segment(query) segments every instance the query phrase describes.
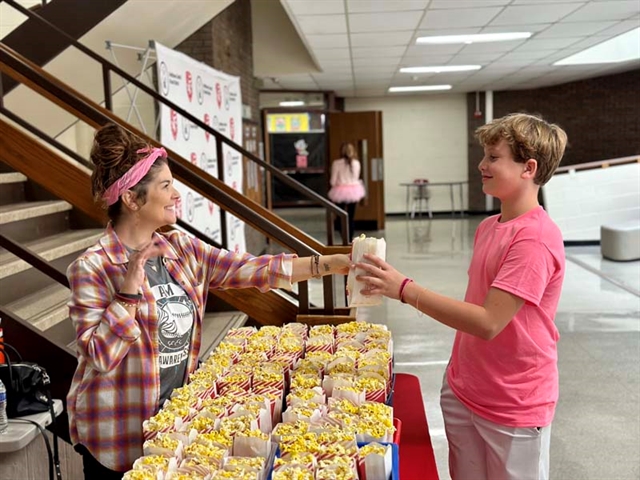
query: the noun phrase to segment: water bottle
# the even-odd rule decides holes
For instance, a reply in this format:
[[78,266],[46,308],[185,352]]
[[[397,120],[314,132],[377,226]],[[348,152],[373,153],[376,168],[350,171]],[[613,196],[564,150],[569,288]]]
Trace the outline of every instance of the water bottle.
[[8,419],[6,411],[7,405],[6,389],[2,381],[0,379],[0,434],[4,433],[8,427]]

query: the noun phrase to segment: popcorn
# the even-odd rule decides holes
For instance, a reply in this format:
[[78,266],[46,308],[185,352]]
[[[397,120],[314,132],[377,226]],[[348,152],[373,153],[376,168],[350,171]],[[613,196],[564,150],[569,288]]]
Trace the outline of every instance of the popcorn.
[[149,470],[130,470],[123,475],[123,480],[158,480],[157,474]]
[[181,457],[183,446],[183,442],[176,438],[176,434],[166,433],[159,433],[157,436],[144,442],[143,447],[143,451],[144,455],[161,455],[170,457],[172,456]]
[[202,457],[214,459],[219,462],[226,456],[227,452],[225,449],[217,447],[212,445],[208,445],[201,443],[192,443],[184,448],[183,452],[185,457]]
[[289,465],[279,469],[273,473],[272,480],[314,480],[314,473],[303,467]]

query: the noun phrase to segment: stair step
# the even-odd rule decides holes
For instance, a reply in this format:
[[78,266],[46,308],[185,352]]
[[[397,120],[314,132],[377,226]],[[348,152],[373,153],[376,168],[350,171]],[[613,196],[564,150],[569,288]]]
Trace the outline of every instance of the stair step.
[[215,349],[225,336],[229,329],[239,327],[244,325],[248,319],[247,315],[240,311],[222,311],[220,312],[205,312],[202,325],[202,338],[200,354],[200,359],[204,359]]
[[28,179],[26,176],[18,172],[9,172],[5,173],[0,173],[0,184],[7,184],[24,182]]
[[70,210],[72,209],[72,205],[64,201],[38,201],[36,202],[24,202],[0,206],[0,225],[32,218]]
[[[235,328],[243,326],[249,318],[245,313],[238,311],[225,311],[223,312],[205,312],[202,327],[202,337],[200,355],[200,359],[203,360],[215,349],[231,328]],[[71,351],[76,352],[76,342],[75,340],[66,345]]]
[[7,308],[12,311],[18,316],[26,320],[35,327],[43,331],[68,318],[68,309],[67,305],[70,295],[70,290],[64,286],[57,283],[35,292],[9,304]]
[[[33,241],[22,244],[49,261],[59,258],[72,253],[81,251],[93,245],[103,234],[103,229],[88,229],[84,230],[71,230],[58,234],[46,237]],[[22,260],[9,252],[5,252],[0,255],[0,279],[7,277],[31,268],[30,264]]]

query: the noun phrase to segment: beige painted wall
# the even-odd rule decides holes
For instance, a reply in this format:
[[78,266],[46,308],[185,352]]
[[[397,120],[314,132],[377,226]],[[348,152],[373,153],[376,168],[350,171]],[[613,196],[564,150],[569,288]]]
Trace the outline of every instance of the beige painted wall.
[[[405,182],[410,182],[415,178],[428,178],[431,182],[446,181],[459,181],[468,179],[468,161],[466,113],[466,94],[444,94],[442,95],[417,95],[393,97],[365,98],[348,98],[345,102],[345,111],[369,111],[378,110],[383,112],[383,132],[385,171],[385,210],[387,214],[404,212],[406,203],[406,189],[398,184]],[[448,187],[433,187],[432,192],[431,207],[433,211],[447,211],[451,209]],[[465,186],[464,197],[464,208],[467,209],[467,195]],[[459,208],[459,195],[456,191],[456,208]]]

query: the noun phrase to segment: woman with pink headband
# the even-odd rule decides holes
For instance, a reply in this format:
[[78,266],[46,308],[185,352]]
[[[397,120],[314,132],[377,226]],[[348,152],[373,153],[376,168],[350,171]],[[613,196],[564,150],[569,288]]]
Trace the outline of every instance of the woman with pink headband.
[[174,388],[182,386],[189,374],[196,368],[200,349],[202,321],[209,288],[257,288],[264,291],[274,288],[291,289],[293,283],[328,274],[346,274],[351,263],[347,254],[300,258],[289,254],[255,256],[221,250],[176,230],[158,234],[158,228],[177,222],[175,207],[179,194],[175,188],[164,148],[155,148],[116,125],[108,125],[97,131],[91,155],[95,168],[92,177],[92,190],[96,199],[106,204],[110,221],[104,236],[72,263],[67,272],[71,287],[70,316],[76,330],[78,364],[67,399],[71,440],[83,457],[85,479],[120,479],[142,453],[142,422],[155,414]]

